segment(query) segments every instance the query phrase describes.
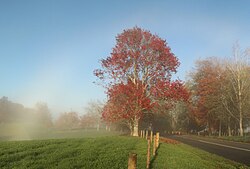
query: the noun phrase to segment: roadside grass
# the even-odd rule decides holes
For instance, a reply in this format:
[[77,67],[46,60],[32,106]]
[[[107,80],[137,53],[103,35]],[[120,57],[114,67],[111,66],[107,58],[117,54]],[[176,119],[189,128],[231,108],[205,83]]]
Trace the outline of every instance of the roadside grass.
[[250,168],[250,167],[245,166],[242,164],[237,163],[219,156],[209,153],[199,149],[194,148],[190,146],[183,144],[165,144],[161,143],[157,153],[157,156],[153,164],[152,163],[152,168],[163,169],[167,168],[176,169],[221,169],[226,168],[224,169],[244,168]]
[[[140,169],[146,168],[146,161],[147,143],[145,139],[121,136],[110,136],[106,137],[88,138],[66,139],[43,140],[21,141],[0,141],[0,169],[15,168],[29,168],[33,169],[46,168],[71,169],[75,168],[94,169],[127,169],[128,154],[132,152],[137,153],[137,168]],[[156,156],[151,158],[151,168],[158,169],[162,169],[169,168],[173,169],[182,168],[188,169],[189,168],[205,168],[214,169],[223,168],[227,169],[234,168],[249,168],[245,166],[206,152],[191,147],[183,144],[175,144],[177,145],[161,143]]]
[[205,136],[199,135],[201,136],[195,135],[190,135],[188,136],[199,138],[199,137],[202,138],[211,138],[223,140],[229,141],[240,142],[246,143],[250,143],[250,135],[238,136],[219,136],[221,137],[217,136]]
[[232,141],[239,142],[250,143],[250,135],[247,135],[243,136],[228,136],[214,137],[212,138],[216,138],[224,140]]
[[190,136],[196,137],[200,137],[204,138],[204,137],[217,139],[229,141],[240,142],[246,143],[250,143],[250,135],[240,136],[219,136],[221,137],[217,136],[202,136],[192,135]]

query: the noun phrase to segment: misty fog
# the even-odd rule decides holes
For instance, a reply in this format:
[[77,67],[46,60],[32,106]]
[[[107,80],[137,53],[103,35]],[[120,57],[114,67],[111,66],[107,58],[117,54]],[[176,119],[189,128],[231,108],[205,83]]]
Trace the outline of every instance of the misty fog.
[[84,114],[80,116],[78,112],[73,112],[73,111],[61,113],[57,118],[53,119],[52,114],[49,108],[46,103],[38,102],[33,108],[29,108],[25,107],[21,104],[10,101],[7,96],[5,96],[0,99],[0,140],[24,140],[43,139],[66,138],[91,137],[94,133],[98,132],[99,137],[105,134],[106,136],[109,131],[109,134],[117,134],[114,132],[110,133],[110,126],[106,126],[101,120],[101,113],[103,104],[99,101],[91,101],[84,109]]

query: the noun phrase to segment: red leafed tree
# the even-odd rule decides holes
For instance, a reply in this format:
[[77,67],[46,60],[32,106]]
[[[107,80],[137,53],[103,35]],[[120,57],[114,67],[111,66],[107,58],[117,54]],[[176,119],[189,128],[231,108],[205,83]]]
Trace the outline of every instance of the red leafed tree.
[[157,97],[157,100],[162,100],[174,101],[174,102],[179,100],[188,101],[190,95],[188,91],[183,85],[183,83],[179,80],[174,81],[172,82],[169,80],[165,81],[157,81],[157,83],[155,85],[151,87],[151,92],[156,99]]
[[[182,84],[177,85],[176,88],[170,87],[172,84],[170,80],[172,75],[176,70],[179,65],[179,61],[171,51],[166,42],[156,35],[151,34],[150,32],[137,27],[125,30],[116,37],[116,44],[111,53],[106,59],[101,60],[101,64],[102,68],[94,71],[94,74],[101,80],[103,85],[108,89],[108,102],[104,109],[103,116],[110,121],[121,119],[132,119],[131,123],[133,134],[134,136],[138,136],[138,123],[144,112],[150,109],[152,104],[156,102],[158,98],[154,96],[164,96],[165,98],[176,97],[173,93],[170,95],[172,89],[182,88]],[[169,91],[161,93],[162,90]],[[167,85],[170,88],[165,88]],[[165,85],[160,85],[161,83]],[[154,90],[150,89],[154,88]]]
[[197,69],[193,74],[193,78],[194,88],[195,89],[194,94],[196,97],[196,104],[195,108],[194,115],[199,122],[200,125],[208,127],[210,133],[212,129],[216,128],[219,119],[221,115],[221,114],[218,113],[223,111],[222,100],[221,101],[222,97],[221,85],[223,78],[222,69],[220,63],[219,65],[219,60],[216,60],[216,58],[209,58],[205,60],[198,61],[196,65]]
[[146,92],[143,88],[143,87],[142,83],[136,83],[139,85],[137,86],[129,80],[127,84],[121,83],[113,86],[107,92],[109,100],[105,107],[103,112],[102,117],[105,121],[112,122],[123,120],[125,120],[126,124],[130,127],[131,132],[135,131],[134,130],[134,125],[138,123],[135,118],[136,116],[139,120],[142,116],[144,111],[151,109],[153,105],[151,101],[147,96],[146,98]]

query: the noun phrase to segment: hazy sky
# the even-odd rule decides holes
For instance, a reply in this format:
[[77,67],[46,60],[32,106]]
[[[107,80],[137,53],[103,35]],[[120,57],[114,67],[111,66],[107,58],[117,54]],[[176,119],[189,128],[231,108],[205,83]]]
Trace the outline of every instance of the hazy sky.
[[32,108],[37,101],[47,102],[54,114],[59,112],[73,110],[81,112],[88,101],[98,99],[102,100],[106,97],[102,88],[92,83],[95,79],[92,71],[99,66],[98,60],[109,55],[115,43],[115,36],[124,29],[138,26],[148,30],[166,40],[181,62],[179,70],[176,76],[184,80],[186,72],[191,70],[196,59],[211,56],[230,56],[233,44],[238,40],[242,48],[250,46],[250,0],[174,0],[170,1],[164,0],[160,1],[154,0],[115,0],[111,1],[105,0],[93,1],[73,0],[0,0],[0,97],[7,96],[12,101],[21,103]]

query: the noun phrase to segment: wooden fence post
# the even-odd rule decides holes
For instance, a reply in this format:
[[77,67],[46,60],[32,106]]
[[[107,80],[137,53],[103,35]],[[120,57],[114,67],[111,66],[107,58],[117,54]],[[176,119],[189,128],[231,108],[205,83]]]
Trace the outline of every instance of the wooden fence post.
[[148,143],[147,156],[147,169],[149,169],[150,163],[150,140],[148,138]]
[[144,131],[146,132],[146,136],[145,137],[147,141],[148,138],[148,130]]
[[128,161],[128,169],[136,169],[137,163],[137,154],[133,153],[130,153]]
[[157,132],[156,135],[156,148],[158,148],[159,144],[159,132]]
[[151,144],[152,144],[153,134],[153,132],[151,130],[150,139]]
[[154,134],[153,139],[154,137],[153,148],[153,156],[155,156],[156,150],[156,136]]

